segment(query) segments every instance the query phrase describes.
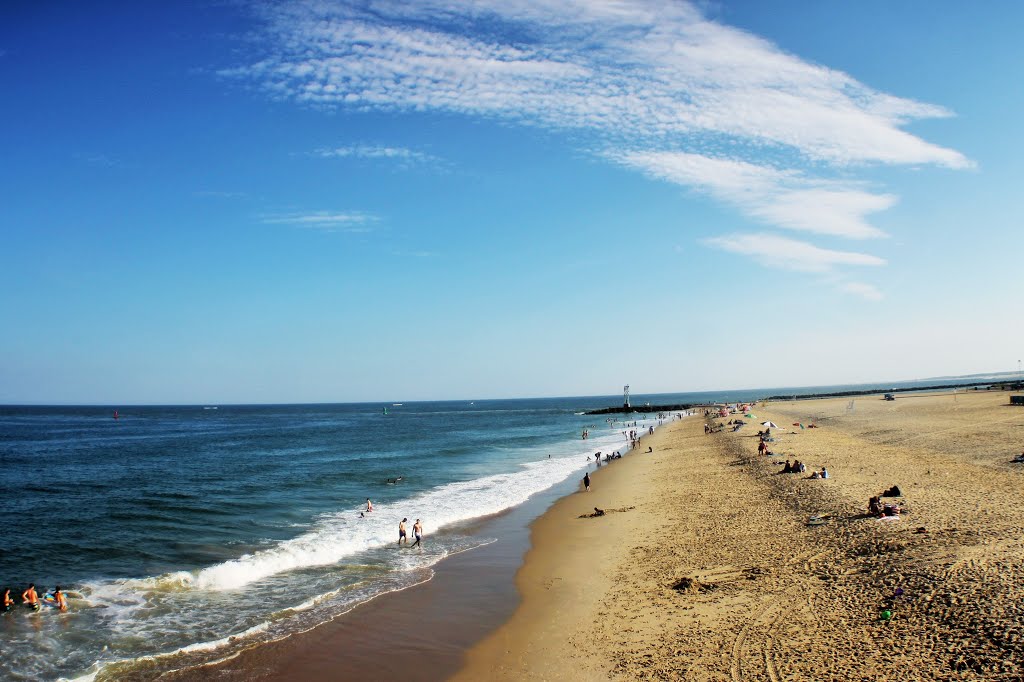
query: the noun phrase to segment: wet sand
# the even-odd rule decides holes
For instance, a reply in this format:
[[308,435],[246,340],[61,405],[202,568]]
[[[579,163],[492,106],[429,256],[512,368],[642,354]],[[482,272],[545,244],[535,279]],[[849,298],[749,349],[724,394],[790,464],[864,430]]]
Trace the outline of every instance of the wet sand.
[[[511,616],[519,600],[513,578],[529,545],[529,524],[555,500],[573,490],[575,481],[557,485],[511,511],[459,528],[463,531],[495,542],[448,558],[435,565],[433,579],[402,591],[385,594],[307,632],[250,648],[228,661],[163,674],[159,679],[185,682],[213,680],[406,680],[410,682],[443,680],[460,669],[465,651]],[[141,670],[135,679],[144,680],[157,676],[150,671]],[[428,544],[433,538],[428,533],[423,540]]]
[[[510,620],[467,653],[467,664],[454,679],[843,680],[1020,680],[1024,675],[1024,467],[1008,461],[1024,448],[1024,409],[1010,406],[1005,392],[902,394],[892,403],[873,396],[774,403],[755,409],[756,419],[739,431],[705,435],[700,418],[674,424],[649,439],[656,453],[627,458],[595,476],[593,490],[562,499],[533,525],[531,548],[515,582],[524,599]],[[907,510],[898,520],[878,520],[865,514],[868,497],[898,484]],[[826,466],[833,477],[823,481],[779,472],[784,458],[804,460],[810,470]],[[781,425],[769,447],[783,458],[757,455],[757,423],[769,419]],[[594,506],[622,510],[594,518],[578,518]],[[811,515],[827,515],[825,525],[807,526]]]

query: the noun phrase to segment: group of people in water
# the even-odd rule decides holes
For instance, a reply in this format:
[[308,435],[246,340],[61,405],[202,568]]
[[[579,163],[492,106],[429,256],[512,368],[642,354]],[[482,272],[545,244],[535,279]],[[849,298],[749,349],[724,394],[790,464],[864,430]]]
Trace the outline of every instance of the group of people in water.
[[403,517],[402,521],[399,524],[399,536],[398,545],[400,546],[404,543],[410,547],[417,547],[421,542],[423,529],[420,519],[417,519],[412,529],[415,537],[415,541],[412,545],[408,545],[408,539],[406,529],[407,518]]
[[[597,451],[593,456],[595,461],[599,464],[603,461],[605,462],[609,462],[616,459],[621,459],[622,455],[617,451],[613,453],[609,453],[605,454],[603,460],[601,451]],[[588,456],[588,460],[590,459]]]
[[[53,592],[47,594],[42,598],[39,597],[34,583],[21,593],[21,603],[26,607],[34,611],[39,611],[43,601],[51,603],[62,611],[66,611],[68,606],[66,597],[60,586],[56,586]],[[11,612],[16,605],[16,601],[11,597],[11,588],[5,588],[3,595],[3,613]]]
[[[412,528],[413,535],[415,536],[415,541],[412,545],[408,545],[408,538],[406,526],[408,518],[404,516],[399,525],[399,535],[398,544],[400,547],[403,543],[410,547],[415,547],[421,544],[423,532],[423,527],[420,519],[417,518]],[[371,498],[367,498],[365,511],[360,512],[360,518],[364,518],[375,510]]]

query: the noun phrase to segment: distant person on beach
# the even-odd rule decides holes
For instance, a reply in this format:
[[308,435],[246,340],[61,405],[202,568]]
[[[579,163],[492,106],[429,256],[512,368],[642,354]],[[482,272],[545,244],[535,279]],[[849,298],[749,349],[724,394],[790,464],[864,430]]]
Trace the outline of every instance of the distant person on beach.
[[651,453],[653,452],[653,448],[649,446],[647,453]]
[[583,478],[583,483],[585,487],[586,491],[590,492],[590,486],[591,480],[590,482],[589,472],[586,472]]
[[38,600],[38,596],[36,592],[34,582],[22,593],[22,603],[36,611],[40,610],[40,606]]
[[399,538],[398,542],[399,546],[404,542],[408,544],[406,529],[405,525],[407,521],[407,518],[403,518],[399,525]]
[[15,601],[11,598],[10,593],[10,588],[5,588],[4,592],[3,601],[3,610],[5,613],[10,611],[13,607],[15,605]]
[[413,547],[420,545],[422,536],[423,529],[421,524],[420,519],[417,519],[413,527],[413,531],[415,539],[415,541],[412,546]]
[[64,594],[61,590],[60,586],[56,586],[53,593],[53,597],[55,602],[58,609],[62,611],[66,611],[68,607],[66,598]]
[[368,498],[367,497],[366,504],[366,510],[364,510],[368,513],[373,511],[373,505],[370,499]]

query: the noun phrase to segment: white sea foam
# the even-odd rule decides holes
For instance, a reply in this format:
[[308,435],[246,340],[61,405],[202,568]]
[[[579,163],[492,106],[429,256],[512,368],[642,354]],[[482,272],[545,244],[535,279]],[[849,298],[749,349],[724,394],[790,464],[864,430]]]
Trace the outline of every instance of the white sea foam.
[[310,531],[272,547],[209,567],[198,572],[193,583],[195,587],[212,590],[236,589],[280,573],[304,568],[334,564],[351,555],[396,542],[398,521],[407,516],[409,534],[414,518],[422,518],[428,532],[468,520],[497,513],[525,502],[529,497],[562,481],[587,465],[587,456],[596,451],[610,452],[625,446],[621,433],[607,431],[591,437],[575,454],[532,462],[517,471],[450,483],[390,505],[380,504],[365,518],[358,518],[358,510],[348,510],[325,517]]
[[217,640],[197,643],[182,647],[175,651],[164,655],[168,656],[214,650],[222,647],[234,642],[239,639],[244,639],[266,631],[270,624],[267,622],[263,622],[244,631],[235,635],[231,635]]

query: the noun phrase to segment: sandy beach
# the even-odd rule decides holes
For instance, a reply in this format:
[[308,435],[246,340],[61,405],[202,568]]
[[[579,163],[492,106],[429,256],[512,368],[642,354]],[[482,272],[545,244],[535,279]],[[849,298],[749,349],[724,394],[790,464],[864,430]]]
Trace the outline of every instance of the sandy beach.
[[[1024,448],[1024,409],[1009,406],[1007,392],[900,394],[894,402],[875,396],[772,403],[757,407],[744,428],[705,436],[702,417],[672,423],[644,441],[654,454],[638,454],[606,466],[594,476],[592,490],[563,498],[532,526],[531,547],[515,580],[523,600],[509,621],[470,650],[456,680],[506,679],[803,680],[1018,680],[1024,678],[1024,464],[1009,463]],[[905,511],[894,521],[867,516],[867,499],[896,484]],[[771,457],[757,455],[759,422],[777,422]],[[805,462],[807,474],[781,474],[786,458]],[[811,481],[808,473],[825,465],[832,477]],[[581,519],[595,507],[606,510],[603,516]],[[807,525],[811,516],[826,516],[823,525]]]

